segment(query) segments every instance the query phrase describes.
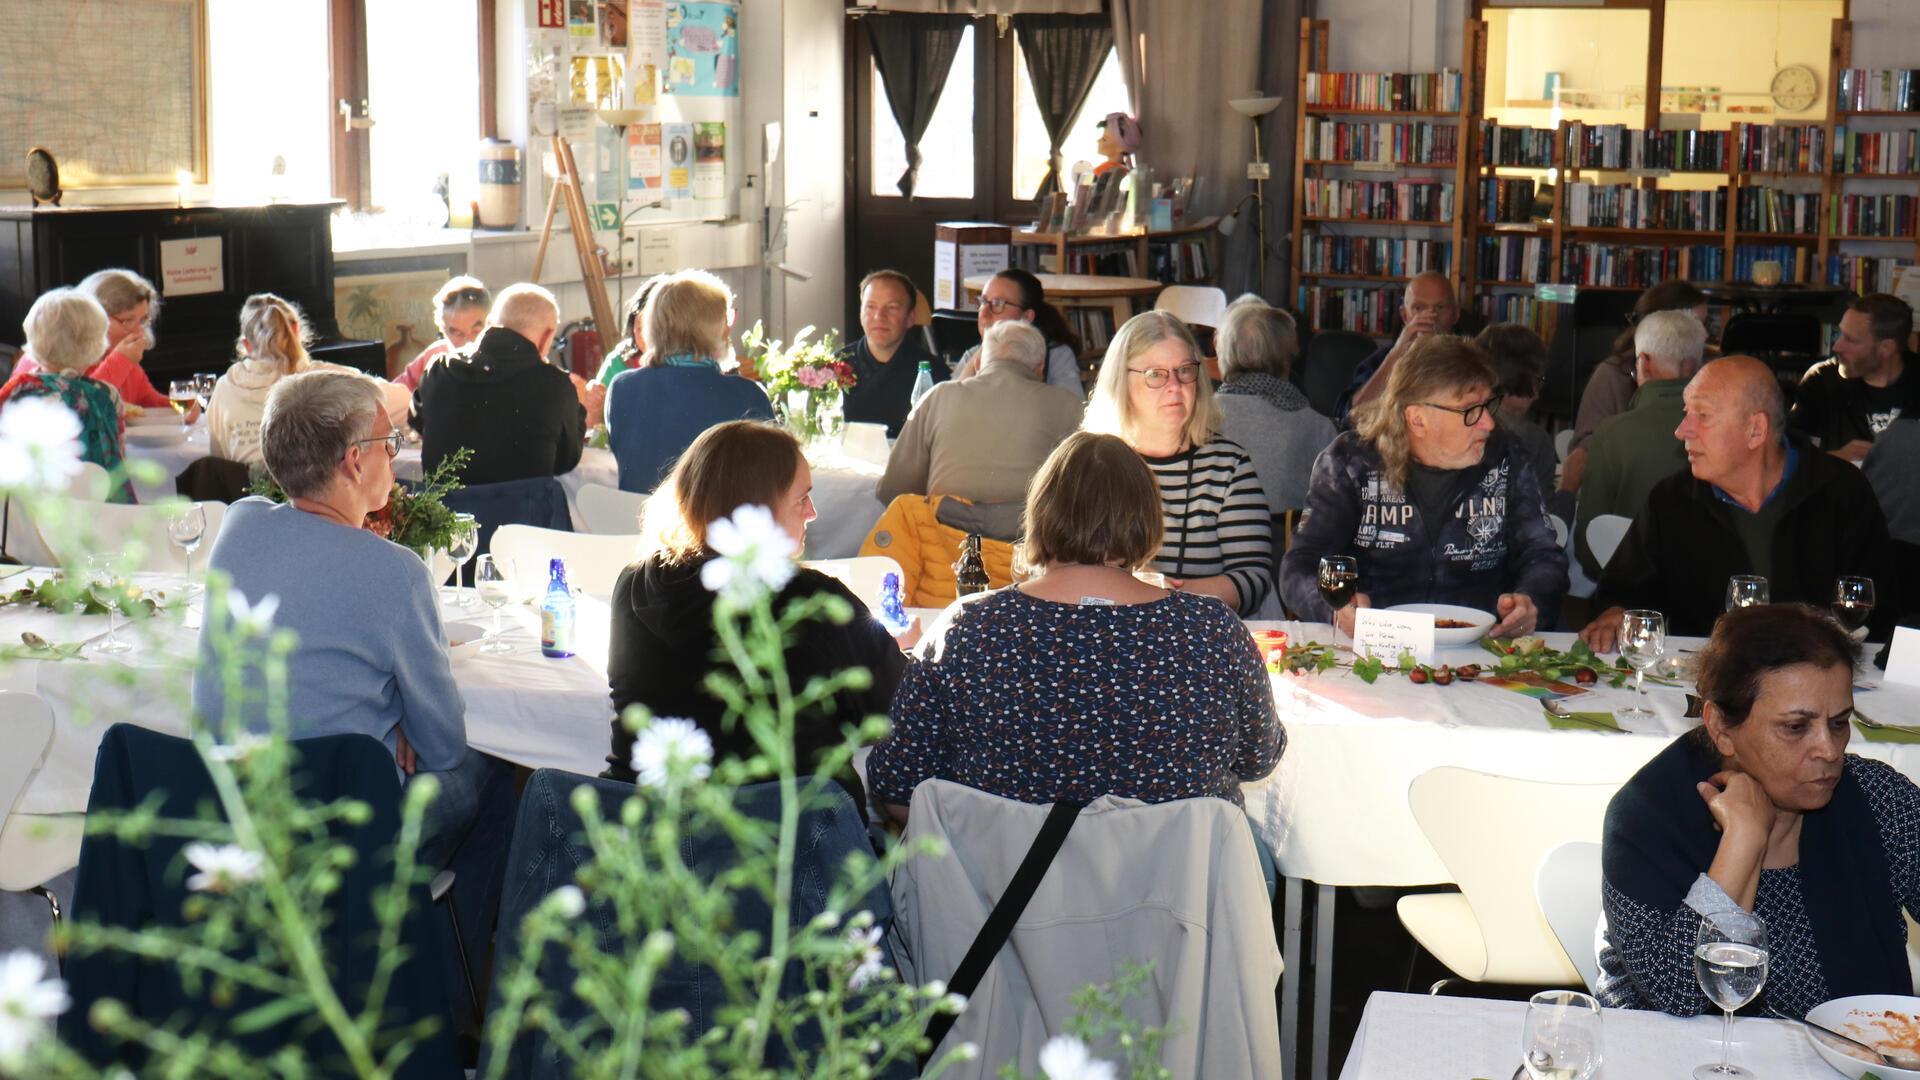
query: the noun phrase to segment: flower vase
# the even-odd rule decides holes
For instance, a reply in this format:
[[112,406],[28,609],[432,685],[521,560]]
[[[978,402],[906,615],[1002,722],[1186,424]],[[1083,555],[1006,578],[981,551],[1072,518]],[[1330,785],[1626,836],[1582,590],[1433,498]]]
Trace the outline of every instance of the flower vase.
[[844,391],[837,388],[789,390],[785,396],[784,420],[788,427],[798,435],[808,453],[838,449],[844,434]]

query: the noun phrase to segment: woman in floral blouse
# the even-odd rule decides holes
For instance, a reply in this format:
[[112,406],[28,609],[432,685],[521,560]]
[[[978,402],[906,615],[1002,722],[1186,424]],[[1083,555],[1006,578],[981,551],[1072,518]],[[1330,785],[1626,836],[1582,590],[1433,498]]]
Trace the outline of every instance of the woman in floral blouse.
[[[124,454],[119,421],[120,398],[113,386],[82,375],[107,350],[108,314],[91,295],[74,288],[56,288],[36,299],[22,325],[26,336],[26,354],[38,363],[19,363],[10,379],[0,387],[0,407],[15,397],[48,396],[58,399],[74,411],[81,424],[82,458],[112,472],[120,467]],[[115,501],[133,501],[123,483],[109,495]]]

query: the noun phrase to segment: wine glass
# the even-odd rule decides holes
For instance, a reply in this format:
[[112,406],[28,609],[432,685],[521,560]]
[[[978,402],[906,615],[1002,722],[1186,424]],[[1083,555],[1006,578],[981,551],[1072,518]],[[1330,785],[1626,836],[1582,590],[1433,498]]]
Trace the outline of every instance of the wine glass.
[[1735,575],[1729,578],[1727,589],[1725,610],[1763,605],[1770,603],[1770,591],[1767,578],[1757,575]]
[[1522,1037],[1523,1063],[1528,1075],[1535,1080],[1592,1080],[1602,1061],[1602,1014],[1597,1001],[1585,993],[1563,990],[1550,990],[1535,994],[1529,1001]]
[[478,650],[483,653],[497,654],[511,651],[511,647],[503,640],[503,630],[501,624],[501,610],[512,598],[511,583],[493,555],[489,554],[479,556],[475,577],[479,598],[493,610],[492,627],[487,642]]
[[217,385],[217,376],[210,373],[199,373],[194,377],[199,399],[203,409],[209,405],[211,396]]
[[183,429],[190,428],[191,422],[188,416],[189,409],[198,399],[198,390],[194,379],[171,381],[168,395],[170,403],[182,417]]
[[1853,576],[1843,576],[1836,579],[1834,599],[1831,604],[1831,609],[1836,620],[1851,633],[1859,631],[1866,622],[1875,603],[1875,588],[1872,578]]
[[1635,691],[1638,696],[1634,705],[1620,711],[1625,715],[1650,720],[1655,714],[1646,704],[1644,677],[1646,672],[1660,662],[1664,649],[1665,621],[1663,613],[1649,610],[1630,610],[1624,614],[1620,640],[1621,656],[1635,672]]
[[[179,514],[168,520],[168,535],[172,543],[186,554],[186,571],[190,579],[193,569],[193,555],[204,538],[206,527],[206,518],[203,505],[192,502]],[[190,598],[198,593],[199,587],[189,579],[185,588],[185,595]]]
[[96,554],[87,558],[88,589],[107,606],[108,629],[104,637],[92,645],[93,652],[100,654],[116,654],[131,651],[132,644],[117,638],[117,620],[120,612],[124,588],[111,556]]
[[462,572],[477,550],[477,523],[472,514],[455,513],[456,523],[445,552],[454,565],[455,574],[454,601],[458,607],[465,608],[472,606],[473,597],[460,587]]
[[1694,1080],[1751,1080],[1757,1074],[1730,1063],[1732,1013],[1752,1001],[1759,994],[1766,981],[1769,952],[1766,924],[1757,916],[1741,911],[1713,913],[1703,916],[1698,929],[1695,956],[1696,977],[1706,998],[1723,1010],[1723,1050],[1720,1063],[1699,1065],[1693,1072]]
[[1338,633],[1337,612],[1351,602],[1357,591],[1358,572],[1357,561],[1353,556],[1324,556],[1320,561],[1318,571],[1318,586],[1320,594],[1330,607],[1334,642],[1337,647]]

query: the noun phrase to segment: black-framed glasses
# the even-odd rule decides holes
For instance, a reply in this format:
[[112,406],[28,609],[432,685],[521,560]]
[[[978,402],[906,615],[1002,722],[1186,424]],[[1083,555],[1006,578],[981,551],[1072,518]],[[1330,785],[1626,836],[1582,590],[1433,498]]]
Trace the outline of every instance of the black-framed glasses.
[[491,300],[487,290],[473,287],[466,287],[448,294],[442,305],[444,311],[466,306],[487,306]]
[[980,303],[981,308],[990,310],[996,314],[1002,313],[1008,309],[1023,310],[1028,310],[1025,306],[1015,301],[999,298],[981,298]]
[[1145,384],[1149,389],[1158,389],[1166,385],[1170,376],[1176,379],[1181,385],[1190,385],[1196,382],[1201,368],[1196,362],[1173,368],[1126,369],[1132,373],[1142,376]]
[[1476,425],[1489,410],[1497,409],[1504,395],[1495,395],[1481,402],[1463,407],[1456,407],[1430,402],[1419,402],[1424,406],[1434,408],[1460,415],[1464,426],[1469,427]]
[[404,439],[404,432],[400,430],[394,430],[386,436],[368,438],[354,441],[353,445],[358,446],[370,443],[384,443],[390,459],[396,457]]

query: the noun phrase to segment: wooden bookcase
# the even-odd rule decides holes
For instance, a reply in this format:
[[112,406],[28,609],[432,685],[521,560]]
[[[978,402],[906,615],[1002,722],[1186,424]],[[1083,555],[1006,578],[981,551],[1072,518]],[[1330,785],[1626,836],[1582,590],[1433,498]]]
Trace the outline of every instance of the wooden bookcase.
[[[1174,274],[1165,284],[1210,285],[1218,280],[1219,252],[1218,217],[1206,217],[1174,229],[1162,231],[1136,230],[1115,235],[1072,234],[1015,228],[1011,237],[1015,248],[1012,264],[1036,272],[1106,276],[1156,277],[1153,271],[1157,255],[1171,245],[1199,245],[1204,251],[1206,274]],[[1103,269],[1098,259],[1113,255],[1130,261],[1125,271],[1109,266]],[[1054,261],[1050,268],[1040,261],[1049,257]],[[1080,265],[1080,259],[1091,257],[1088,265]]]

